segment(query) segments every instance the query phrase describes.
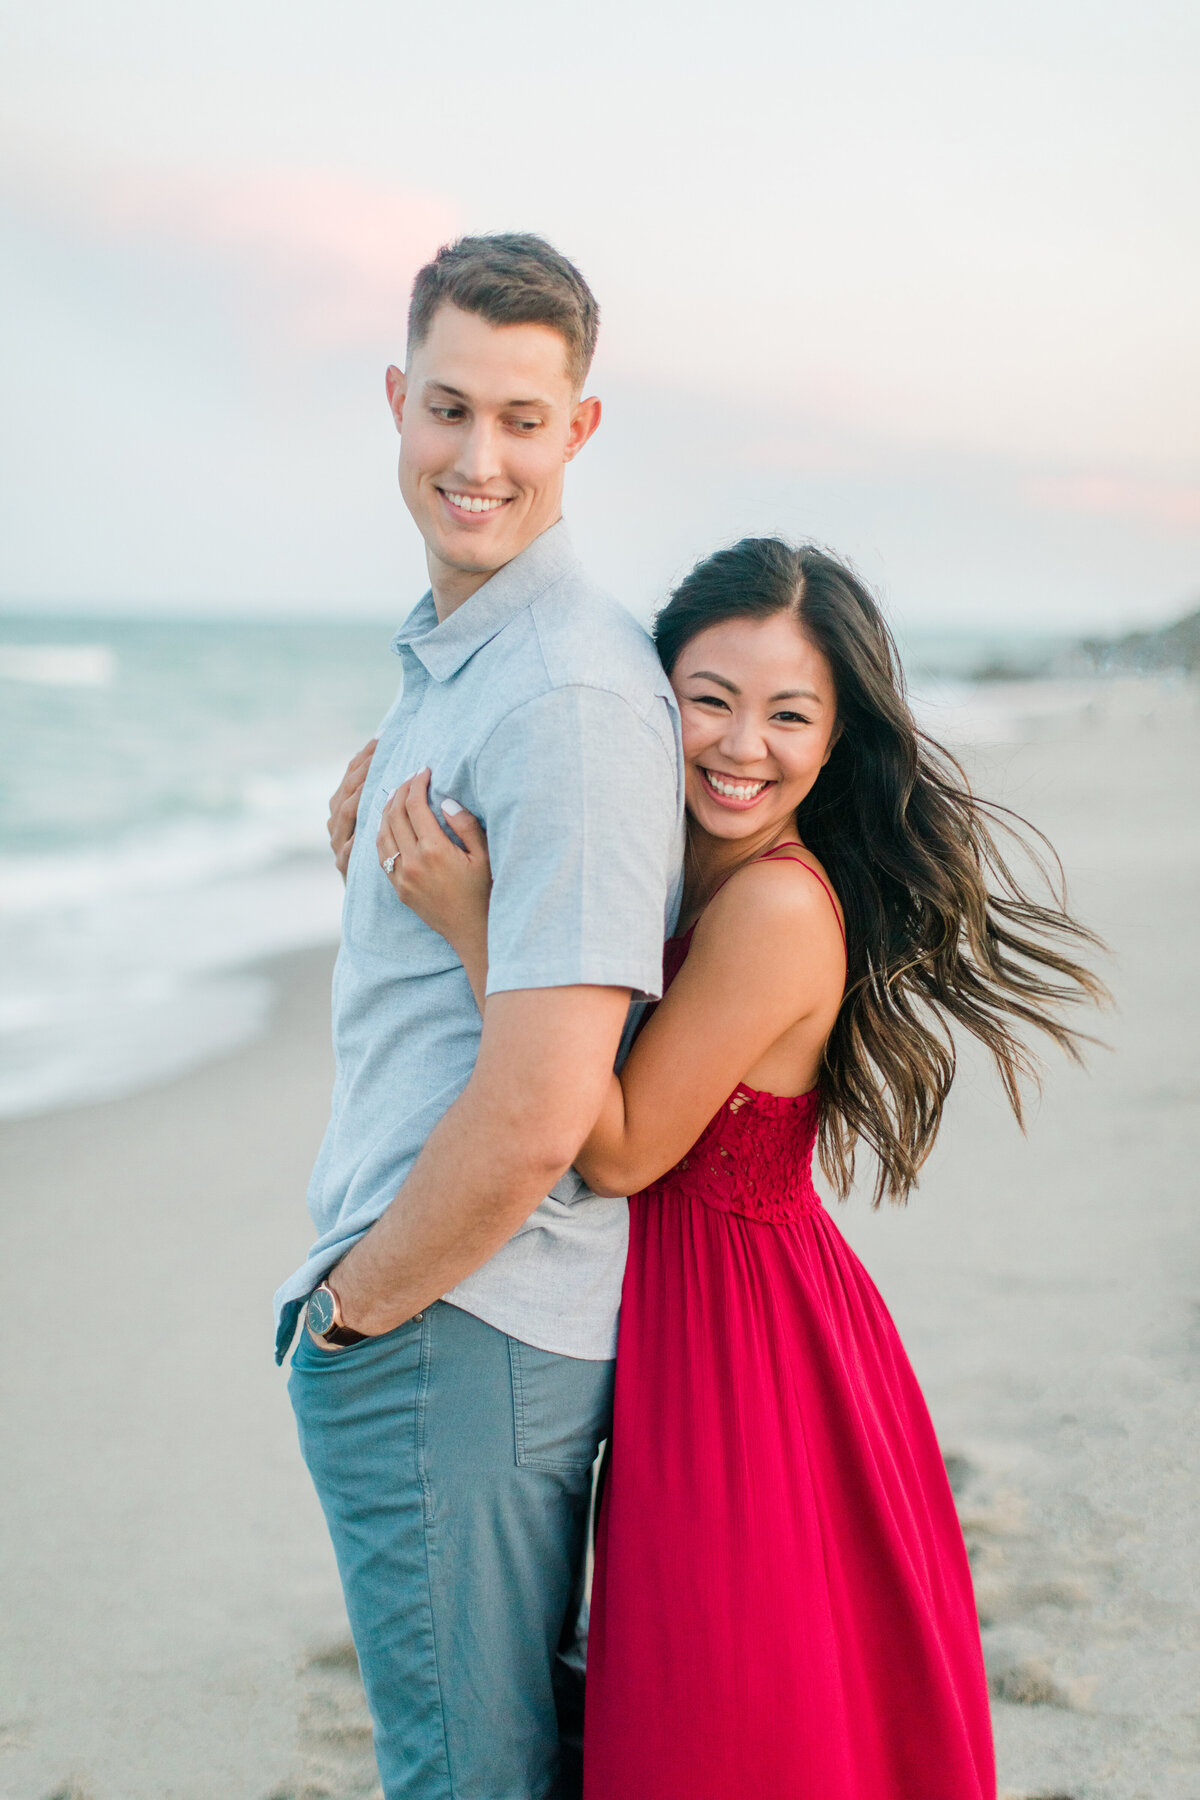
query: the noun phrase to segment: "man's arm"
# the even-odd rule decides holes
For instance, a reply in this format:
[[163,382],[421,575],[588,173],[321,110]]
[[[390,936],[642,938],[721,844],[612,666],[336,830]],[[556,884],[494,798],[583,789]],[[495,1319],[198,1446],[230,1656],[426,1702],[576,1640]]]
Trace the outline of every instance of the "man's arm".
[[570,1165],[596,1119],[609,1084],[629,1002],[629,990],[611,987],[575,986],[500,992],[487,998],[477,1063],[468,1085],[431,1134],[406,1181],[384,1214],[338,1265],[331,1278],[346,1326],[374,1335],[393,1329],[459,1283],[508,1241]]

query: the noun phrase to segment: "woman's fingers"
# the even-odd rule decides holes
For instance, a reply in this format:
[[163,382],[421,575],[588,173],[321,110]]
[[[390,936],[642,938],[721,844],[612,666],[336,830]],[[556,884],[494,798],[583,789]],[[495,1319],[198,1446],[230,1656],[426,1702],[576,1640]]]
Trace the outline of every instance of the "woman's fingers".
[[330,800],[327,828],[338,869],[345,877],[356,828],[357,812],[367,772],[377,741],[373,739],[352,758],[337,789]]
[[351,759],[336,790],[329,803],[331,814],[344,807],[349,798],[356,806],[377,741],[372,740]]
[[486,894],[491,879],[485,832],[477,819],[451,797],[441,803],[441,814],[455,837],[451,838],[431,809],[429,797],[431,774],[426,768],[398,787],[389,798],[382,813],[377,843],[379,859],[400,898],[439,929],[445,904],[457,905],[456,895],[480,888]]
[[381,816],[378,841],[381,851],[386,842],[386,855],[412,856],[417,848],[417,841],[405,803],[410,782],[405,782],[390,795]]
[[403,788],[405,811],[417,841],[426,851],[436,851],[446,840],[429,805],[429,788],[432,771],[425,769],[417,773]]
[[461,841],[472,860],[479,856],[487,858],[486,836],[478,820],[457,801],[449,797],[441,803],[441,811],[451,829]]

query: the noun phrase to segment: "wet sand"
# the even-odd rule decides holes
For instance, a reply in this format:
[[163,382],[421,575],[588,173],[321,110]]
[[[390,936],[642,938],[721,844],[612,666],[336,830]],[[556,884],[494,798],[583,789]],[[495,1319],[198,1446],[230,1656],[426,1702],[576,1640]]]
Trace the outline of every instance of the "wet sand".
[[[1200,1626],[1196,1376],[1200,1363],[1200,1271],[1192,1209],[1200,1131],[1200,956],[1194,923],[1200,886],[1200,708],[1195,691],[1123,682],[1073,718],[1042,717],[1030,741],[971,754],[979,780],[1045,827],[1062,851],[1077,908],[1112,942],[1118,1011],[1099,1026],[1111,1044],[1083,1074],[1051,1058],[1044,1097],[1022,1139],[977,1057],[965,1057],[942,1142],[908,1211],[872,1216],[857,1198],[837,1215],[891,1304],[926,1389],[956,1485],[974,1562],[993,1684],[1003,1793],[1091,1800],[1195,1800],[1200,1793]],[[270,964],[279,999],[270,1033],[241,1053],[132,1099],[8,1125],[0,1133],[9,1328],[1,1407],[0,1795],[6,1800],[275,1800],[370,1795],[374,1774],[331,1553],[297,1450],[282,1376],[270,1359],[270,1292],[307,1246],[303,1188],[324,1121],[331,1071],[327,1031],[329,951]]]

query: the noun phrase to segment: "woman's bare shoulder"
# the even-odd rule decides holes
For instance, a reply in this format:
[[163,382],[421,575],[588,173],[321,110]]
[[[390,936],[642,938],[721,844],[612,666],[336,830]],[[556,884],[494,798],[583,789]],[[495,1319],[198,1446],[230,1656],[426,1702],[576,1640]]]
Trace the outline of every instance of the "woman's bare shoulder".
[[726,953],[731,947],[744,955],[750,952],[779,960],[780,970],[793,960],[809,964],[813,955],[829,948],[840,960],[843,945],[841,915],[833,888],[821,864],[806,851],[790,847],[783,853],[749,863],[727,881],[697,920],[692,948],[704,956]]

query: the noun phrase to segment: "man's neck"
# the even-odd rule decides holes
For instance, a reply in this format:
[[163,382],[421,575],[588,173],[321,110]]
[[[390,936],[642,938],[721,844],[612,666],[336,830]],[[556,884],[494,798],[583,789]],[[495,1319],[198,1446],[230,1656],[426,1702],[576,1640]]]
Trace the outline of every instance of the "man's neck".
[[[427,547],[427,566],[435,609],[439,623],[444,621],[470,599],[508,562],[488,570],[462,570],[445,563]],[[561,514],[520,548],[509,561],[513,561],[557,523],[561,520]]]
[[477,592],[498,570],[463,571],[447,567],[427,552],[427,561],[433,598],[438,621],[443,622]]

